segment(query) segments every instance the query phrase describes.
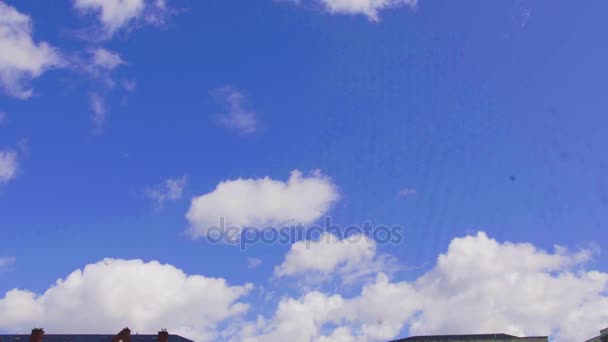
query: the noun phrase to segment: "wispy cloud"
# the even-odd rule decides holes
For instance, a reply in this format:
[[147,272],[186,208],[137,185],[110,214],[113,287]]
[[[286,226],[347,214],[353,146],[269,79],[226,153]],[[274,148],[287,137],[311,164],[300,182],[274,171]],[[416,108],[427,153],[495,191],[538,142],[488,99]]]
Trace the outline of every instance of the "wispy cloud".
[[89,101],[91,110],[93,114],[92,118],[94,129],[95,134],[101,134],[105,128],[107,116],[106,115],[106,108],[105,101],[100,94],[92,91],[89,95]]
[[0,185],[9,182],[17,176],[19,166],[18,155],[16,151],[9,149],[0,150]]
[[250,257],[248,257],[247,260],[248,268],[252,269],[257,267],[261,265],[262,264],[262,260],[258,258]]
[[[128,64],[118,53],[101,47],[96,48],[87,50],[86,55],[75,58],[73,64],[80,70],[93,79],[97,83],[94,91],[89,92],[89,103],[92,114],[92,120],[95,134],[102,134],[105,128],[108,114],[107,99],[115,88],[117,83],[114,79],[113,73],[119,67]],[[122,87],[117,90],[124,90]]]
[[145,191],[146,196],[151,199],[155,202],[156,209],[159,210],[163,207],[164,203],[168,201],[175,201],[181,199],[188,180],[186,175],[178,178],[171,178],[167,179],[160,184],[156,186],[147,188]]
[[84,55],[77,55],[73,57],[71,62],[74,67],[94,80],[99,82],[101,86],[100,89],[104,89],[106,91],[114,88],[116,84],[112,74],[119,67],[127,64],[127,62],[121,57],[119,53],[100,47],[97,47],[92,49],[88,49]]
[[16,260],[16,258],[12,257],[0,257],[0,271],[7,268],[13,264]]
[[415,196],[417,193],[416,189],[410,188],[403,188],[397,192],[396,197],[397,200],[401,200],[409,198]]
[[218,104],[222,106],[224,112],[219,115],[218,122],[223,126],[234,129],[243,134],[250,134],[257,131],[257,120],[255,111],[251,109],[245,95],[238,89],[232,86],[228,85],[221,88],[215,89],[212,93]]
[[137,83],[135,79],[126,79],[122,81],[122,86],[125,91],[130,92],[134,91],[136,88],[137,87]]
[[523,29],[528,23],[532,14],[532,8],[528,7],[527,7],[523,9],[521,15],[521,20],[520,18],[521,23],[520,24]]

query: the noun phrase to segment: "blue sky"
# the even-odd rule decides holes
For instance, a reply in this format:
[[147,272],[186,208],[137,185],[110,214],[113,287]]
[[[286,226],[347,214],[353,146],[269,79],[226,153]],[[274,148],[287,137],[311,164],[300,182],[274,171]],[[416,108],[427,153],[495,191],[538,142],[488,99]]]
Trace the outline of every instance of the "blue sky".
[[[170,321],[167,327],[196,339],[277,340],[299,336],[336,339],[348,330],[348,339],[381,340],[414,333],[458,333],[484,329],[526,334],[546,334],[563,341],[592,337],[607,320],[607,260],[600,247],[608,237],[607,85],[606,2],[474,1],[463,2],[334,0],[288,1],[107,1],[79,0],[53,2],[5,1],[0,8],[0,159],[0,331],[11,332],[36,326],[77,331],[119,330],[124,324],[154,330],[156,321],[132,315],[120,320],[99,308],[97,326],[69,326],[29,312],[11,317],[9,291],[17,288],[40,297],[59,279],[104,259],[156,261],[190,274],[224,279],[239,295],[223,303],[250,305],[249,310],[232,310],[212,319],[205,312],[195,313],[213,323]],[[384,274],[407,291],[444,272],[436,258],[443,253],[448,260],[467,248],[498,262],[497,269],[549,280],[550,288],[569,288],[559,280],[569,274],[584,283],[594,271],[593,296],[563,301],[565,313],[584,309],[598,318],[577,334],[570,331],[580,322],[539,314],[539,323],[488,303],[485,316],[505,318],[477,325],[470,322],[447,323],[429,313],[437,307],[414,306],[406,317],[384,318],[394,324],[370,334],[366,315],[353,319],[354,308],[338,322],[319,319],[310,335],[281,329],[279,303],[294,301],[306,306],[308,296],[363,298],[365,286],[379,285]],[[279,224],[289,216],[314,224],[329,215],[341,227],[366,222],[404,227],[404,240],[397,244],[344,248],[327,243],[324,265],[306,260],[295,264],[311,266],[282,278],[275,267],[291,260],[311,258],[289,245],[256,245],[245,251],[188,234],[188,230],[208,222],[185,216],[200,209],[204,217],[243,217],[239,224]],[[366,276],[346,285],[342,280],[354,257]],[[467,260],[486,280],[496,276],[483,271],[484,260]],[[521,271],[499,263],[508,256],[520,259]],[[294,169],[302,172],[301,184],[286,183]],[[459,289],[485,292],[484,282]],[[255,325],[257,316],[264,318],[270,333]],[[407,305],[427,296],[418,289]],[[193,200],[207,195],[205,203],[195,210]],[[448,308],[455,293],[441,293]],[[150,266],[146,276],[156,279],[155,264]],[[234,186],[224,192],[218,186],[221,182]],[[286,187],[275,194],[270,186]],[[482,254],[483,246],[496,251]]]

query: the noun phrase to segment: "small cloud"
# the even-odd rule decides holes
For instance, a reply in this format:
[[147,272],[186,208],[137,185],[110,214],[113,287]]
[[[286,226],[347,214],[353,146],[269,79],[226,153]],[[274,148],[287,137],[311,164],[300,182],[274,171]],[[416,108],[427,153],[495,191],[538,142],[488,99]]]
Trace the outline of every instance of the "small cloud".
[[7,118],[7,114],[5,112],[1,112],[0,110],[0,125],[4,124],[6,122]]
[[532,8],[524,8],[522,11],[521,18],[521,22],[520,24],[523,29],[527,24],[529,21],[532,14]]
[[73,64],[84,73],[100,84],[95,91],[89,92],[89,103],[92,114],[92,120],[95,134],[99,134],[103,133],[107,119],[107,107],[105,98],[116,85],[116,81],[112,78],[112,72],[117,68],[123,65],[127,64],[118,53],[99,47],[94,49],[88,50],[86,57],[76,57]]
[[144,25],[161,26],[165,23],[166,17],[174,13],[167,5],[165,0],[157,0],[153,1],[147,0],[74,0],[74,9],[84,15],[91,14],[96,15],[99,22],[99,26],[95,32],[95,39],[108,39],[121,30],[130,30]]
[[128,63],[117,53],[98,46],[97,48],[89,49],[84,56],[80,55],[75,55],[71,64],[95,80],[99,81],[104,87],[104,88],[111,89],[115,87],[116,83],[112,77],[112,72],[119,67]]
[[0,271],[1,271],[9,267],[13,264],[15,263],[16,259],[17,258],[11,257],[0,257]]
[[411,188],[404,188],[400,190],[399,190],[396,195],[396,199],[401,200],[409,198],[414,196],[418,193],[417,192],[415,189]]
[[134,79],[126,79],[122,81],[122,86],[125,91],[130,92],[134,91],[136,89],[137,85],[136,80]]
[[98,48],[92,51],[93,59],[93,64],[98,67],[110,70],[112,70],[121,65],[126,63],[120,56],[119,54],[108,50],[103,48]]
[[[380,20],[379,11],[406,6],[415,9],[417,5],[417,0],[314,0],[322,6],[325,11],[331,14],[354,15],[364,15],[371,21],[376,22]],[[299,0],[285,0],[297,4],[301,4],[305,1]]]
[[18,140],[16,144],[16,148],[21,156],[28,156],[30,152],[30,146],[29,139],[27,138],[22,138]]
[[105,100],[97,93],[93,92],[89,94],[90,107],[93,114],[92,118],[94,129],[96,134],[101,134],[105,126],[107,117],[106,114],[106,109]]
[[252,269],[257,267],[262,264],[262,260],[258,258],[250,257],[248,257],[247,260],[248,268]]
[[218,104],[222,106],[225,111],[219,117],[218,122],[223,126],[234,129],[243,134],[249,134],[257,132],[257,126],[256,113],[249,106],[246,96],[239,90],[229,85],[216,89],[212,93]]
[[7,149],[5,150],[0,150],[0,185],[8,182],[15,178],[17,175],[19,167],[18,154],[15,150]]
[[182,198],[183,192],[187,184],[187,176],[183,176],[178,178],[170,178],[162,182],[161,184],[154,187],[148,188],[145,191],[146,196],[156,202],[156,210],[161,210],[166,201],[174,201],[178,200]]

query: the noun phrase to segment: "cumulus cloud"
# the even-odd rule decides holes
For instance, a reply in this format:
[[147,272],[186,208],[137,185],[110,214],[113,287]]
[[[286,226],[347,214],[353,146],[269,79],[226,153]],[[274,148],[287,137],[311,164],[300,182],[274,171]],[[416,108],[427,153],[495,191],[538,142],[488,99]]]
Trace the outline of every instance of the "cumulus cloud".
[[250,134],[256,132],[257,128],[257,124],[256,113],[251,109],[249,107],[246,97],[240,90],[228,85],[213,91],[212,94],[216,100],[224,109],[224,113],[220,114],[218,121],[223,126],[234,129],[243,134]]
[[[333,14],[359,15],[363,15],[372,21],[380,21],[379,12],[383,10],[405,6],[412,8],[416,8],[417,0],[315,0],[321,4],[326,11]],[[302,0],[290,0],[298,4],[303,2]]]
[[49,69],[60,66],[62,62],[57,50],[45,42],[35,42],[32,36],[33,32],[33,24],[30,17],[21,13],[13,6],[0,2],[0,52],[0,85],[8,95],[23,99],[29,98],[34,92],[28,84],[31,80],[40,76]]
[[192,338],[198,341],[214,341],[217,337],[216,326],[226,319],[240,316],[248,310],[248,305],[238,301],[251,290],[252,285],[231,286],[223,278],[211,278],[198,275],[189,275],[171,265],[133,260],[106,259],[95,264],[89,264],[81,270],[76,270],[64,279],[60,279],[42,294],[16,289],[9,291],[0,300],[0,329],[22,333],[33,326],[44,326],[47,331],[75,331],[83,333],[95,333],[113,331],[126,325],[135,331],[155,332],[162,327],[168,328],[171,332]]
[[500,243],[483,233],[453,240],[446,254],[440,256],[434,269],[416,281],[416,286],[423,300],[423,311],[414,321],[410,330],[414,334],[451,331],[456,333],[498,331],[519,335],[554,335],[557,340],[564,341],[584,340],[587,335],[592,336],[608,319],[608,298],[606,294],[608,287],[608,274],[595,271],[585,271],[584,264],[591,259],[591,252],[586,250],[576,253],[569,253],[563,248],[556,248],[554,253],[545,252],[530,244]]
[[167,179],[160,184],[154,187],[147,188],[145,191],[146,196],[154,201],[157,209],[161,209],[166,201],[175,201],[181,199],[183,194],[183,191],[186,186],[187,182],[187,176],[183,176],[178,178],[171,178]]
[[316,291],[310,292],[299,298],[284,297],[279,303],[276,311],[270,319],[260,317],[256,322],[245,325],[233,340],[256,341],[379,341],[388,339],[397,335],[405,323],[415,312],[417,306],[415,292],[411,285],[404,282],[400,283],[391,283],[386,275],[380,273],[375,280],[365,285],[360,295],[352,298],[345,298],[339,294],[332,295]]
[[164,22],[164,18],[168,13],[168,9],[164,0],[74,0],[74,8],[81,13],[86,14],[92,13],[96,15],[101,25],[103,33],[109,38],[120,29],[128,28],[137,24],[143,24],[159,25]]
[[0,185],[8,182],[16,177],[19,168],[18,153],[13,150],[8,149],[4,150],[0,150]]
[[[44,326],[49,331],[108,332],[127,324],[139,331],[156,331],[160,326],[196,340],[273,341],[386,341],[409,331],[409,335],[430,334],[490,333],[502,332],[520,336],[549,335],[553,341],[564,342],[582,341],[596,335],[608,319],[608,273],[587,269],[593,254],[587,250],[573,253],[560,246],[550,253],[527,243],[499,242],[482,233],[453,240],[431,269],[416,279],[397,281],[380,271],[364,283],[359,292],[347,296],[342,293],[312,290],[297,296],[278,293],[279,301],[271,314],[247,320],[243,315],[249,308],[244,298],[251,289],[252,285],[232,286],[222,279],[186,274],[173,266],[150,262],[107,259],[74,272],[39,295],[25,290],[10,290],[0,301],[0,330],[23,331],[34,326]],[[340,267],[312,261],[297,268],[302,270],[319,269],[339,275]],[[347,246],[365,256],[369,249],[352,244]],[[303,272],[292,272],[290,276],[302,276]],[[315,250],[310,253],[328,253]]]
[[275,268],[274,275],[279,278],[287,276],[305,276],[309,282],[325,281],[337,276],[345,283],[350,283],[381,272],[390,272],[396,268],[396,260],[386,255],[378,254],[376,243],[368,237],[362,234],[357,234],[341,240],[331,233],[323,233],[318,240],[308,241],[303,240],[293,244],[287,254],[283,263]]
[[223,217],[226,227],[233,226],[241,228],[251,226],[259,228],[270,226],[278,227],[293,221],[305,224],[311,223],[323,216],[339,197],[336,187],[330,179],[319,171],[314,172],[308,176],[304,176],[300,171],[294,170],[287,181],[274,180],[268,177],[257,179],[238,179],[221,182],[212,192],[193,198],[186,216],[191,226],[189,231],[194,238],[202,237],[210,227],[217,226]]
[[395,282],[383,273],[378,273],[375,280],[364,285],[360,294],[351,298],[336,294],[313,291],[296,298],[284,297],[279,303],[276,311],[270,318],[262,317],[243,326],[234,340],[267,341],[293,340],[298,341],[380,341],[394,338],[405,328],[411,335],[503,332],[520,336],[549,335],[556,341],[580,341],[596,335],[608,319],[608,273],[586,270],[585,266],[592,256],[588,249],[572,254],[560,246],[552,253],[541,250],[530,244],[500,243],[481,232],[477,235],[454,239],[445,254],[440,255],[434,268],[415,280]]

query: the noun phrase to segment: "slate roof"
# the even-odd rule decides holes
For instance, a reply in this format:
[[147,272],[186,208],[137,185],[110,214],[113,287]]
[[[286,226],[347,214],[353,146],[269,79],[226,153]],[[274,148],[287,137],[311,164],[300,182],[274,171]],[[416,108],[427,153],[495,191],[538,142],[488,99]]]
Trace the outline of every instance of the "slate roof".
[[426,342],[439,341],[443,342],[454,341],[518,341],[520,340],[530,342],[535,341],[544,341],[548,342],[548,337],[544,336],[526,337],[519,337],[506,334],[469,334],[467,335],[444,335],[416,336],[404,338],[392,341],[393,342]]
[[[45,334],[43,340],[45,342],[110,342],[115,335],[75,334]],[[0,340],[3,342],[29,342],[30,335],[28,334],[16,335],[7,334],[5,335],[0,335]],[[156,335],[131,335],[131,342],[157,342],[158,336]],[[194,342],[190,340],[177,335],[169,335],[169,342]]]

